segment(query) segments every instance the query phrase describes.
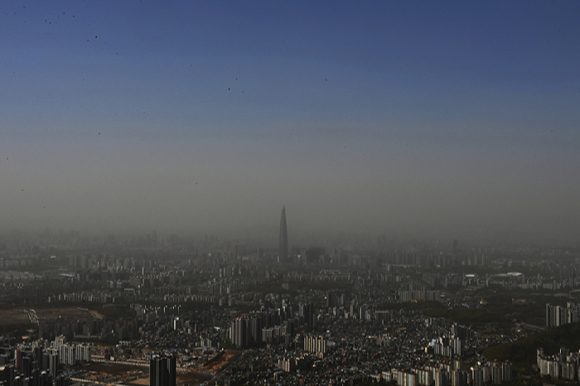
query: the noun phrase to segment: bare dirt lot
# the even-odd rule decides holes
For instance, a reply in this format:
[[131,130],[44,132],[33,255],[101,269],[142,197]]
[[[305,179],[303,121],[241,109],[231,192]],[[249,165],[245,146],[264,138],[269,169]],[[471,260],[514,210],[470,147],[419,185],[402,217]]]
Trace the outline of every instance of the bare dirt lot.
[[[147,367],[122,364],[100,363],[93,363],[82,368],[85,373],[84,378],[94,378],[96,373],[104,375],[108,375],[115,378],[116,381],[122,381],[122,378],[132,378],[129,380],[123,381],[123,384],[138,386],[149,385],[149,368]],[[177,374],[176,384],[193,384],[202,382],[211,379],[211,376],[193,372],[191,373]],[[113,379],[108,379],[110,383]],[[87,374],[92,373],[92,375]]]
[[178,374],[177,377],[176,383],[179,384],[188,383],[186,384],[197,383],[207,381],[212,378],[209,376],[197,373],[187,373],[185,374]]
[[222,355],[214,361],[205,366],[204,365],[204,370],[212,372],[216,372],[220,370],[221,368],[238,355],[238,353],[234,351],[226,350],[223,355]]

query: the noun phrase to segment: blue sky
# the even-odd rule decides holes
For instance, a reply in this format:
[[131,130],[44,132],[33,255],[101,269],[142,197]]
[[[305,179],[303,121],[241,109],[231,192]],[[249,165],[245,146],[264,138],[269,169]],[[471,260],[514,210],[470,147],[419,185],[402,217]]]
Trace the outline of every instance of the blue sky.
[[[244,2],[62,1],[46,2],[16,1],[6,4],[0,16],[0,154],[0,177],[7,183],[0,189],[6,228],[46,227],[111,231],[142,228],[172,231],[234,229],[276,226],[280,207],[287,205],[289,231],[343,230],[446,238],[491,236],[506,234],[577,238],[580,227],[580,161],[577,150],[580,146],[580,4],[576,1],[456,1],[382,1],[350,2],[252,1]],[[143,191],[150,192],[140,201],[134,199]]]

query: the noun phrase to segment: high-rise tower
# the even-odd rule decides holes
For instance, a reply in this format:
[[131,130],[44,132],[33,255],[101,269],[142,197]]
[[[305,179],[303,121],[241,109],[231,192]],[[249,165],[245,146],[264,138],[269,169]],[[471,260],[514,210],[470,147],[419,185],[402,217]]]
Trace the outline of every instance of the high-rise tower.
[[149,373],[149,386],[176,386],[176,358],[172,356],[168,357],[155,355],[150,358]]
[[285,210],[285,206],[284,206],[281,213],[280,223],[279,240],[279,262],[287,262],[288,258],[288,246],[287,227]]

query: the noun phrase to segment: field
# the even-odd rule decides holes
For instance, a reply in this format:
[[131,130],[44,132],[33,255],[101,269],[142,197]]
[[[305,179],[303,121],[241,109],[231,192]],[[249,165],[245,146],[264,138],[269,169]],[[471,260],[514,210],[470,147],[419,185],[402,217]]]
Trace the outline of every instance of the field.
[[[77,318],[81,319],[92,318],[100,314],[97,312],[92,312],[86,309],[74,307],[65,307],[61,308],[57,308],[35,309],[37,317],[40,319],[56,319],[60,316],[67,318]],[[28,313],[23,309],[13,309],[11,310],[0,310],[0,325],[20,324],[29,323]],[[28,309],[30,312],[32,309]]]
[[27,313],[22,309],[14,309],[12,310],[0,310],[0,335],[11,333],[15,333],[18,335],[28,335],[31,329],[35,329],[37,326],[31,323]]
[[55,308],[37,309],[36,311],[38,319],[57,319],[60,315],[64,318],[68,318],[75,319],[73,318],[84,319],[93,319],[94,317],[92,313],[88,310],[84,308],[72,307],[58,307],[60,308]]
[[23,309],[15,309],[11,310],[0,310],[0,325],[9,325],[26,324],[30,323],[28,315]]
[[91,320],[102,315],[97,311],[90,311],[85,308],[73,307],[54,307],[49,308],[7,309],[0,309],[0,334],[11,333],[16,332],[23,333],[27,330],[37,328],[38,320],[53,320],[61,317],[69,319],[82,319]]

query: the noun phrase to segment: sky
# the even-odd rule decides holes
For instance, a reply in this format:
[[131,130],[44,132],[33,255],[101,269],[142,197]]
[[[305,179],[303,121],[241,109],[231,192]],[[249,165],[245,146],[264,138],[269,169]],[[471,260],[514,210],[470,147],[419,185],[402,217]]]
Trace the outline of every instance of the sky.
[[0,22],[0,230],[45,228],[110,233],[131,231],[176,233],[227,231],[277,233],[281,208],[286,205],[289,239],[313,232],[352,232],[400,237],[453,239],[506,238],[580,240],[580,1],[164,1],[74,1],[12,1],[3,5]]

